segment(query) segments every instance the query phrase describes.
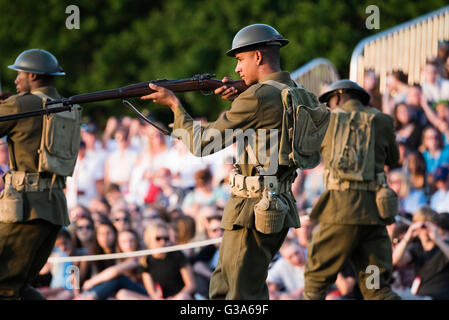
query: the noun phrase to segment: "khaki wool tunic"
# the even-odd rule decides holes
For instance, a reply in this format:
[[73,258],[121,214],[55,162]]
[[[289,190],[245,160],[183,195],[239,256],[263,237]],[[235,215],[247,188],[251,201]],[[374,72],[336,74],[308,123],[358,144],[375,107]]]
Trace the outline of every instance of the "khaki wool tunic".
[[[14,167],[14,158],[16,167],[16,171],[22,171],[30,173],[37,173],[39,160],[38,151],[41,141],[43,120],[41,115],[36,117],[32,117],[0,122],[0,137],[7,136],[9,151],[10,169]],[[62,189],[53,188],[52,193],[52,199],[48,201],[49,195],[49,189],[42,192],[31,192],[23,193],[24,222],[36,219],[43,219],[55,225],[67,226],[70,223],[68,215],[66,199]],[[42,99],[28,92],[11,96],[0,105],[0,116],[7,115],[42,109]],[[54,87],[42,87],[37,89],[47,95],[55,99],[62,98]]]
[[[342,191],[336,190],[326,190],[321,196],[311,212],[311,217],[325,223],[363,225],[385,225],[393,222],[382,220],[379,216],[375,199],[376,193],[371,191],[349,190]],[[391,166],[396,164],[399,158],[399,152],[395,137],[392,117],[383,113],[377,113],[373,120],[374,135],[375,143],[375,173],[383,172],[385,165]],[[335,124],[335,112],[332,112],[329,126],[321,146],[321,151],[323,160],[327,169],[331,155],[334,128]],[[363,112],[367,108],[357,100],[348,100],[341,108],[346,111],[359,111]]]
[[[238,96],[232,103],[231,109],[225,113],[214,122],[201,125],[200,132],[196,132],[192,118],[181,105],[174,110],[174,131],[181,129],[187,130],[189,136],[180,138],[189,148],[194,155],[200,156],[193,144],[194,137],[201,135],[208,129],[216,129],[224,140],[219,149],[213,150],[215,152],[224,147],[225,129],[240,129],[244,131],[248,129],[267,129],[278,129],[278,142],[280,142],[280,137],[282,124],[283,108],[280,90],[263,82],[269,80],[277,81],[290,86],[295,86],[288,72],[277,72],[266,76]],[[221,226],[226,230],[232,230],[237,227],[255,228],[254,205],[261,199],[257,198],[248,198],[236,197],[232,193],[225,207]],[[299,228],[300,224],[296,204],[291,190],[280,195],[288,204],[290,208],[284,223],[284,228],[292,227]],[[269,140],[264,144],[258,144],[255,153],[258,160],[261,151],[265,151],[265,156],[274,154],[278,155],[279,145],[272,146],[271,151]],[[248,176],[253,176],[257,175],[256,165],[247,162],[240,164],[241,174]],[[203,150],[212,144],[212,140],[201,141],[201,149]],[[274,174],[280,175],[287,168],[281,165]],[[244,152],[244,159],[249,159],[247,148]]]

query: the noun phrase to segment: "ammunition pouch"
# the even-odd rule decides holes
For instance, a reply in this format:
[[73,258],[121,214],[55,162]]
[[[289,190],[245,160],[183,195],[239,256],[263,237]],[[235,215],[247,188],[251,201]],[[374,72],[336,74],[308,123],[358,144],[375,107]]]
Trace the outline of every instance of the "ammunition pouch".
[[61,189],[65,188],[65,178],[61,176],[56,176],[53,182],[52,175],[45,175],[37,173],[28,173],[20,171],[12,171],[5,174],[3,179],[4,179],[5,186],[10,185],[19,192],[41,192],[46,190],[55,189]]
[[230,176],[229,180],[231,191],[231,193],[238,197],[249,198],[259,198],[262,196],[264,189],[268,189],[278,194],[291,192],[291,186],[293,181],[290,178],[280,183],[277,176],[245,176],[237,172],[237,170],[232,170]]
[[292,179],[287,179],[281,183],[276,176],[246,176],[239,174],[236,170],[232,170],[230,177],[231,192],[237,197],[250,198],[260,198],[260,201],[254,206],[255,222],[256,231],[266,234],[271,234],[280,232],[284,225],[285,218],[289,210],[288,203],[279,195],[286,193],[290,193],[291,189]]
[[0,223],[15,223],[23,221],[23,200],[22,193],[18,192],[11,184],[5,184],[5,187],[0,194]]
[[6,173],[2,178],[5,186],[4,190],[0,193],[0,223],[15,223],[23,221],[23,193],[27,192],[41,192],[46,190],[50,190],[50,195],[52,189],[61,189],[65,188],[65,179],[60,176],[44,176],[38,173],[28,173],[20,171],[12,171]]

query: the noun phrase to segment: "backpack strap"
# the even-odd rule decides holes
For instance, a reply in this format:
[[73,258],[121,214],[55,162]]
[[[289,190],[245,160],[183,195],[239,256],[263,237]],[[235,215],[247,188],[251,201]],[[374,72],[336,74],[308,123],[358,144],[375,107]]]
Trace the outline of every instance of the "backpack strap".
[[270,85],[280,90],[281,92],[284,89],[288,89],[289,87],[289,86],[280,82],[273,80],[267,80],[263,82],[260,84],[265,84]]
[[[283,121],[282,126],[286,126],[289,142],[293,151],[293,147],[294,149],[293,142],[294,122],[293,117],[295,117],[293,107],[286,102],[288,91],[291,87],[283,83],[273,80],[266,80],[260,84],[266,84],[276,88],[281,91],[281,98],[283,106]],[[289,154],[290,161],[294,161],[291,158],[292,154]],[[282,130],[285,131],[284,127]]]

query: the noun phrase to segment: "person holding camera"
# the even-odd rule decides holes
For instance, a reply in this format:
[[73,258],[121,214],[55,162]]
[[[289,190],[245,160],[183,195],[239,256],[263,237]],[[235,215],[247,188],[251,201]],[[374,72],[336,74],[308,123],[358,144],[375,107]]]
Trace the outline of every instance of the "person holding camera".
[[434,300],[444,300],[449,299],[449,213],[443,213],[439,214],[427,207],[421,207],[414,215],[413,222],[408,229],[403,238],[393,250],[393,265],[401,266],[413,264],[415,274],[415,278],[410,291],[415,295],[423,297],[429,297]]

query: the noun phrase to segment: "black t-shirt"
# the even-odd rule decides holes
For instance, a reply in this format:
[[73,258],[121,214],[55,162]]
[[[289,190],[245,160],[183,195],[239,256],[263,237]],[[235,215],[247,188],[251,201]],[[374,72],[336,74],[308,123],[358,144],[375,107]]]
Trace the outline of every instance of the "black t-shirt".
[[414,265],[415,276],[421,278],[421,283],[418,289],[417,294],[421,296],[428,296],[434,299],[449,299],[449,260],[439,248],[436,244],[433,249],[429,251],[425,251],[422,246],[420,241],[411,243],[408,250],[412,257],[412,261]]
[[142,269],[143,272],[148,272],[151,276],[152,279],[155,284],[157,283],[161,286],[164,298],[172,296],[178,293],[185,285],[180,272],[180,269],[186,266],[188,262],[185,256],[182,252],[176,251],[174,252],[170,252],[166,254],[165,258],[161,259],[157,259],[150,255],[146,259],[146,265]]
[[191,263],[192,265],[197,262],[199,261],[203,262],[208,263],[211,261],[215,254],[218,249],[218,248],[213,245],[209,245],[202,248],[201,249],[198,253],[191,258]]

